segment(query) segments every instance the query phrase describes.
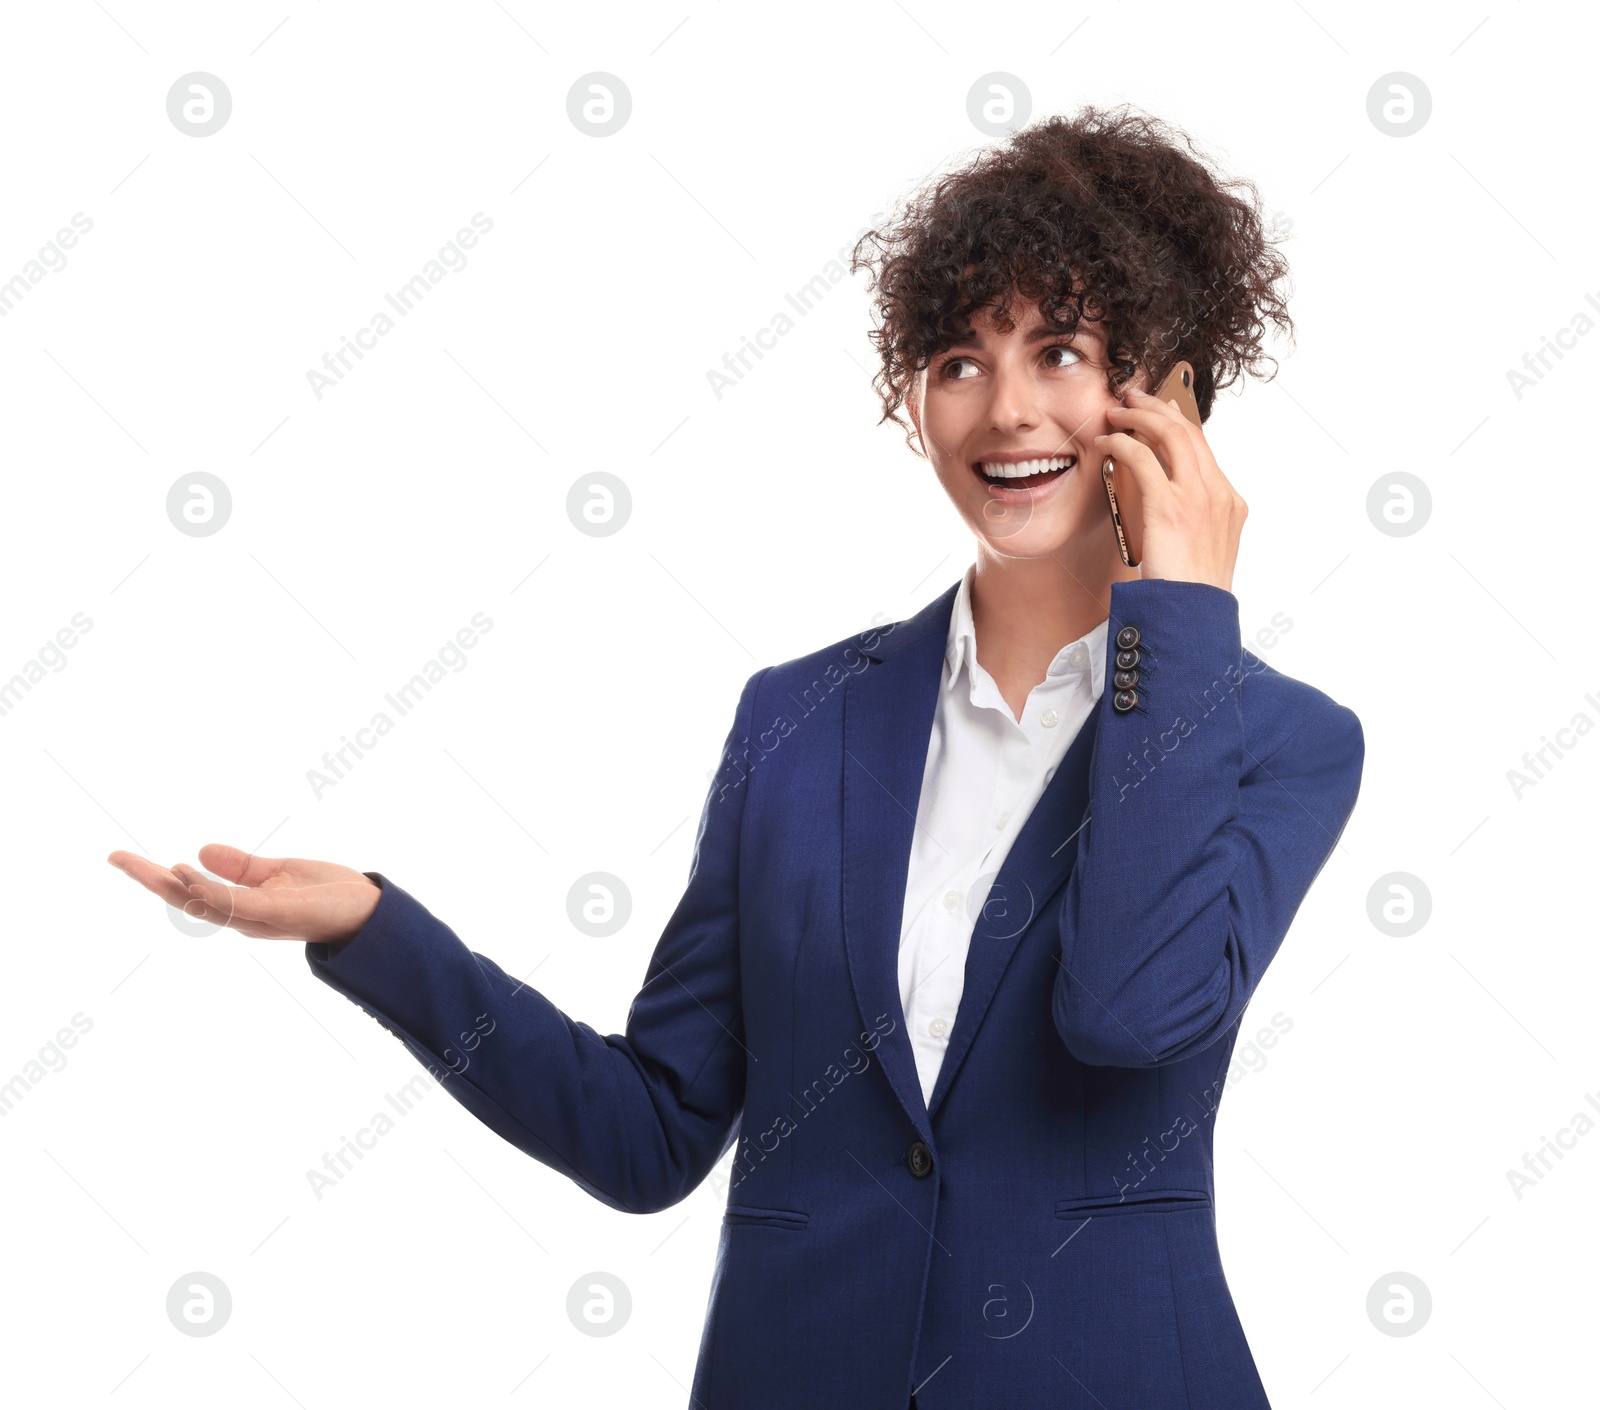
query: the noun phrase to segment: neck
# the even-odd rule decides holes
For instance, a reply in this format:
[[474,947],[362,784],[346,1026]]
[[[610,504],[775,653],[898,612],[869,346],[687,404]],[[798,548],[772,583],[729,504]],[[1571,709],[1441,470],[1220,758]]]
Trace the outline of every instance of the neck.
[[980,662],[1009,698],[1025,698],[1027,691],[1044,679],[1049,665],[1064,645],[1079,639],[1108,618],[1112,584],[1139,577],[1138,569],[1125,567],[1115,555],[1106,555],[1102,548],[1075,554],[1067,546],[1044,558],[1023,559],[998,557],[980,540],[971,594],[971,604]]

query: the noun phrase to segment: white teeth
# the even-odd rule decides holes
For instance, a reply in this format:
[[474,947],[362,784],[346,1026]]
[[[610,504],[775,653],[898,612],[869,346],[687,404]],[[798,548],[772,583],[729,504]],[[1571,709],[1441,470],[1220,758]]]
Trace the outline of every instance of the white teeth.
[[1019,478],[1047,471],[1067,469],[1075,463],[1075,456],[1049,457],[1008,464],[980,463],[980,471],[992,478]]

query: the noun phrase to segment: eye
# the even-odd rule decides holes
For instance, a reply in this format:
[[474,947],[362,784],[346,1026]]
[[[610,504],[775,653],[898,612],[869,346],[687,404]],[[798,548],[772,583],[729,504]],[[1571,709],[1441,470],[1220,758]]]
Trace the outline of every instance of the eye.
[[[1068,344],[1051,344],[1043,353],[1048,366],[1059,369],[1071,366],[1083,360],[1083,355]],[[1060,361],[1051,361],[1052,355],[1057,353],[1066,354],[1065,358]]]
[[[976,374],[976,364],[970,359],[959,355],[948,359],[940,365],[940,377],[954,380],[969,378]],[[963,365],[972,370],[964,373],[955,369],[959,369]]]

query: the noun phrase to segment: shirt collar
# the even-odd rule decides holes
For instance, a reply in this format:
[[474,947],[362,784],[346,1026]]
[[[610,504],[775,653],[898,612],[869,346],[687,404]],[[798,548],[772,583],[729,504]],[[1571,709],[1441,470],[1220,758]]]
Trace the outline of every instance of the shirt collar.
[[[971,608],[971,587],[977,565],[971,564],[963,575],[952,607],[945,659],[949,668],[945,683],[945,690],[952,689],[966,667],[970,690],[976,688],[976,637]],[[1105,659],[1109,620],[1102,621],[1081,638],[1062,647],[1047,669],[1046,683],[1050,683],[1062,677],[1082,671],[1085,667],[1074,664],[1074,653],[1080,646],[1087,657],[1088,678],[1093,696],[1097,701],[1104,689]]]

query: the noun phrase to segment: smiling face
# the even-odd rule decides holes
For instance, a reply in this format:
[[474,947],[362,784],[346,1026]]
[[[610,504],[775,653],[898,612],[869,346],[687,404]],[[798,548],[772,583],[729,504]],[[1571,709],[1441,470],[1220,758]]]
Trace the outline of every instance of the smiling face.
[[[1105,413],[1121,401],[1107,387],[1104,342],[1096,325],[1085,317],[1070,339],[1050,330],[1035,304],[1013,300],[1010,329],[1003,332],[987,309],[973,315],[971,339],[940,350],[920,378],[908,406],[928,458],[955,506],[984,548],[1001,557],[1036,558],[1051,556],[1087,564],[1118,556],[1100,471],[1104,455],[1095,448],[1094,436],[1114,430]],[[1132,385],[1146,389],[1143,370]]]

